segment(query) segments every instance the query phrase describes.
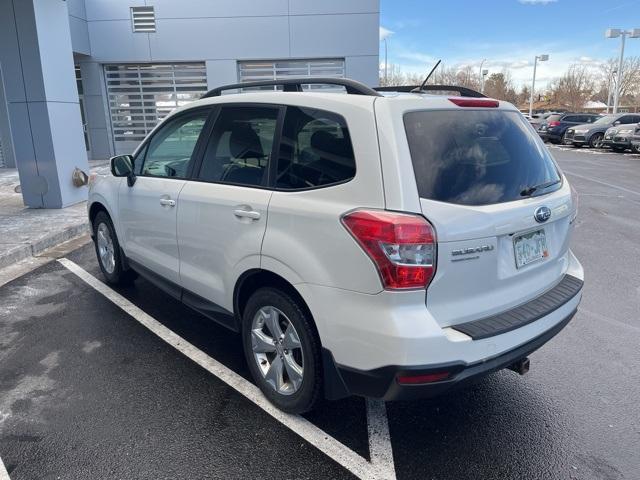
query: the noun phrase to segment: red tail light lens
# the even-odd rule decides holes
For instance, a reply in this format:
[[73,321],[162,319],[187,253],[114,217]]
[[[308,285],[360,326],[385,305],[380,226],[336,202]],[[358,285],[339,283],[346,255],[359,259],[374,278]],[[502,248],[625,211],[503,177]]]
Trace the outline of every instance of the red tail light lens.
[[548,126],[551,127],[555,127],[560,125],[560,122],[558,121],[552,121],[548,123]]
[[448,100],[460,107],[474,107],[495,108],[499,107],[499,101],[492,99],[470,98],[449,98]]
[[431,281],[435,272],[436,242],[434,229],[426,219],[418,215],[404,214],[384,211],[366,210],[358,210],[343,216],[342,222],[375,264],[386,289],[409,289],[426,288]]
[[449,372],[443,371],[445,372],[439,372],[426,374],[416,375],[401,375],[397,377],[398,384],[411,385],[422,384],[436,382],[441,381],[446,379],[450,376]]

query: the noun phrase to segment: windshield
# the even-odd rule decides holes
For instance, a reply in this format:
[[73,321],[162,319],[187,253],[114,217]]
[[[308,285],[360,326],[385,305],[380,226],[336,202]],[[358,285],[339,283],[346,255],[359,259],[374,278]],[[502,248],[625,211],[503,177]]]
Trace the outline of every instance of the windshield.
[[423,198],[464,205],[481,205],[520,200],[531,187],[549,184],[549,186],[535,191],[537,195],[560,188],[560,177],[554,162],[544,145],[533,133],[529,124],[516,112],[477,110],[437,110],[408,112],[404,116],[404,123],[419,194]]
[[606,115],[602,117],[593,122],[595,124],[604,124],[613,123],[616,117],[615,115]]

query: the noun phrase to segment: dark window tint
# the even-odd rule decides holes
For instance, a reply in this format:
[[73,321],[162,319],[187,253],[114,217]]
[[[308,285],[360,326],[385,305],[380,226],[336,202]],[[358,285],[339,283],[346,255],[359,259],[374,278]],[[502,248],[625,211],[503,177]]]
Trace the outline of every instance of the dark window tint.
[[356,169],[352,145],[346,123],[341,116],[321,110],[295,107],[288,107],[286,112],[276,175],[276,187],[284,189],[303,189],[329,185],[347,181],[354,177]]
[[[545,146],[531,133],[530,126],[517,112],[467,110],[463,111],[418,111],[405,114],[404,122],[419,193],[422,198],[467,205],[480,205],[504,202],[522,199],[525,188],[559,180],[559,174]],[[559,185],[538,192],[545,193]]]
[[196,144],[209,112],[202,110],[189,114],[185,114],[170,120],[155,133],[148,145],[141,173],[143,175],[152,176],[185,178],[187,172],[187,168]]
[[582,121],[582,117],[578,116],[574,116],[568,115],[570,116],[565,116],[561,118],[561,121],[568,122],[577,123]]
[[272,151],[279,109],[274,107],[231,106],[222,108],[216,122],[205,152],[203,163],[198,176],[200,180],[219,183],[228,183],[255,186],[264,185],[266,180],[268,163]]
[[632,115],[627,115],[625,116],[624,116],[619,119],[621,125],[622,124],[631,124],[640,122],[640,116]]

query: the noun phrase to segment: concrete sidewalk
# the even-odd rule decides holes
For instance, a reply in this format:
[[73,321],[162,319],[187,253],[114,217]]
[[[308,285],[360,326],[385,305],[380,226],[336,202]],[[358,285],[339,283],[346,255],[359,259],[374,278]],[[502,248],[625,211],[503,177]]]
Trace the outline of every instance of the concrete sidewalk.
[[[24,206],[21,194],[15,191],[20,184],[17,169],[1,169],[0,171],[0,269],[6,267],[24,259],[35,256],[47,249],[66,241],[84,234],[89,231],[86,209],[86,201],[63,209],[31,209]],[[104,173],[108,171],[108,161],[91,161],[91,172]]]

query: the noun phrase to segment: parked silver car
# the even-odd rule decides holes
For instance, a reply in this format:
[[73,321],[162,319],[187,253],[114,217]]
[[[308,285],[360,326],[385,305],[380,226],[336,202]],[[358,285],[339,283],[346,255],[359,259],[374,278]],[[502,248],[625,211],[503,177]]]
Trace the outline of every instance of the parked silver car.
[[579,125],[566,130],[564,143],[572,145],[575,147],[580,147],[587,145],[593,148],[598,148],[602,147],[605,133],[609,128],[620,125],[626,125],[635,124],[640,122],[640,114],[621,113],[617,114],[609,114],[604,116],[592,123]]

